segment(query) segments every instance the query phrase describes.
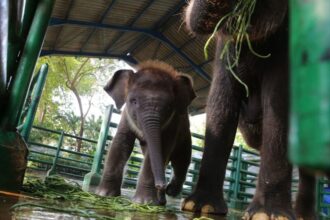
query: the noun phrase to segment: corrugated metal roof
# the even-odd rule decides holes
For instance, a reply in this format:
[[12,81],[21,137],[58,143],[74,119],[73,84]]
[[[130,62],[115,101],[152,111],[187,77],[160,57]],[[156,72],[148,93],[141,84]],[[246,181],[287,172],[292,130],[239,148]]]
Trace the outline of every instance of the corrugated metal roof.
[[[52,15],[51,21],[48,29],[43,47],[42,55],[58,54],[80,56],[106,57],[122,59],[129,63],[138,63],[148,59],[158,59],[166,62],[170,64],[180,71],[191,75],[194,81],[194,88],[198,96],[192,104],[191,111],[200,113],[204,111],[208,91],[212,74],[212,66],[213,54],[209,53],[209,60],[205,60],[203,49],[206,39],[205,37],[196,37],[191,35],[185,28],[182,19],[183,10],[186,5],[185,0],[143,0],[139,1],[133,0],[57,0]],[[210,51],[215,48],[213,42],[210,46]]]

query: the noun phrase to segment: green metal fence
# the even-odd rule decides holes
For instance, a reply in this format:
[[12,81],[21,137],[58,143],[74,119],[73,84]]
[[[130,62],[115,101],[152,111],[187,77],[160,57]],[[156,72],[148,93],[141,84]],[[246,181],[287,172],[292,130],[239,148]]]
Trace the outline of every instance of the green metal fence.
[[325,180],[324,178],[320,178],[318,181],[317,186],[317,194],[316,192],[317,198],[317,202],[318,200],[317,207],[317,211],[319,214],[319,219],[330,219],[330,181]]
[[[113,122],[112,118],[116,118],[113,114],[120,115],[119,111],[111,107],[104,119],[108,122],[108,129],[106,129],[107,135],[100,134],[99,142],[105,142],[102,144],[96,142],[98,141],[81,138],[66,133],[62,131],[54,131],[34,125],[28,142],[30,151],[29,160],[29,168],[46,171],[50,174],[57,173],[76,178],[81,179],[88,173],[92,173],[92,163],[99,164],[99,168],[95,168],[94,172],[101,174],[103,169],[104,159],[111,144],[114,135],[117,129],[117,124]],[[234,146],[231,153],[228,163],[224,187],[224,191],[229,207],[242,210],[246,208],[247,204],[251,201],[255,191],[260,160],[259,154],[255,151],[243,148],[243,146]],[[185,182],[183,187],[182,196],[186,196],[193,191],[197,181],[203,150],[202,146],[192,145],[192,157]],[[143,161],[143,157],[140,146],[136,143],[131,156],[128,162],[124,177],[123,188],[135,188],[139,171]],[[325,190],[325,186],[329,183],[324,179],[318,180],[317,197],[317,210],[324,219],[330,217],[330,205],[324,202],[324,196],[330,195],[330,192]],[[97,151],[102,152],[102,156],[93,158],[90,154],[74,152],[68,144],[67,138],[75,140],[80,139],[85,143],[89,144],[89,148],[96,148],[97,145],[102,148]],[[33,141],[33,134],[38,134],[38,136],[53,136],[55,141],[51,144],[43,144]],[[298,175],[296,170],[292,184],[293,199],[298,187]],[[192,135],[193,143],[199,143],[203,142],[204,136],[193,133]],[[168,166],[166,170],[166,177],[168,181],[172,174],[171,166]]]
[[[69,146],[65,143],[72,143],[78,139],[82,140],[84,145],[88,144],[90,148],[95,148],[97,141],[84,138],[77,137],[73,135],[66,133],[62,131],[55,131],[37,126],[33,126],[32,129],[30,138],[28,141],[29,149],[28,164],[28,168],[30,169],[42,171],[48,171],[50,174],[57,173],[63,174],[72,177],[80,179],[88,172],[90,171],[93,159],[93,157],[89,154],[77,152],[71,149],[75,146]],[[35,141],[34,135],[49,137],[53,137],[54,141],[51,141],[51,143],[46,144]]]

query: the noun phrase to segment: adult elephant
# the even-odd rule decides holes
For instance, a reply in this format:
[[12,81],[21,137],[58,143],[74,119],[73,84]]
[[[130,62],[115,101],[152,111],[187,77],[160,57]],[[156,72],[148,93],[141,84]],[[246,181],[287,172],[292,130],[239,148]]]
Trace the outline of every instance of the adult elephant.
[[[252,201],[245,212],[244,219],[294,219],[298,217],[305,219],[314,219],[314,178],[301,170],[300,174],[299,191],[294,214],[291,204],[291,183],[292,167],[287,158],[288,112],[288,0],[257,0],[255,6],[247,32],[252,45],[252,49],[247,42],[243,42],[238,64],[232,68],[228,68],[228,60],[223,58],[223,50],[227,50],[229,59],[233,57],[237,49],[235,42],[237,36],[231,35],[227,25],[228,20],[223,19],[223,24],[217,31],[217,45],[214,72],[206,110],[207,117],[205,139],[205,147],[197,185],[193,194],[186,198],[183,204],[183,209],[196,212],[227,214],[227,208],[222,191],[227,162],[230,154],[237,128],[241,131],[248,145],[260,150],[261,161],[256,192]],[[237,9],[237,4],[242,4],[243,0],[191,0],[186,10],[185,20],[190,31],[199,34],[208,34],[212,33],[218,21],[228,14]],[[233,71],[246,84],[249,90],[248,98],[244,88],[234,76]],[[261,55],[271,53],[271,56],[265,59],[255,55],[252,50],[258,51]],[[228,44],[228,39],[234,39]]]

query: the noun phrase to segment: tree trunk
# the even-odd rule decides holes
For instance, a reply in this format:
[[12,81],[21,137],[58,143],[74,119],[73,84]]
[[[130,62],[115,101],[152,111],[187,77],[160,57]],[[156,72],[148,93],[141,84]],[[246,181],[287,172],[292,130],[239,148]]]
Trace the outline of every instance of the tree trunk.
[[45,116],[47,111],[47,105],[46,103],[43,105],[41,105],[41,108],[37,117],[38,123],[39,124],[43,124],[44,120],[45,120]]

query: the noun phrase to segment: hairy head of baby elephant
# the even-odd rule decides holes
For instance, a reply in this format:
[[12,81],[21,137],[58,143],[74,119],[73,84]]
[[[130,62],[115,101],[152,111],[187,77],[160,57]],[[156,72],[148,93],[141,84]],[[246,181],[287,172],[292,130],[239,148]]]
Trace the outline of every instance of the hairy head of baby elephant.
[[[114,73],[112,78],[103,89],[113,98],[118,109],[126,103],[118,129],[109,151],[101,183],[96,192],[101,195],[119,196],[123,173],[123,169],[133,149],[135,139],[139,139],[144,157],[143,165],[139,177],[136,192],[133,198],[135,202],[142,203],[165,204],[165,192],[169,195],[176,196],[181,190],[190,161],[191,153],[191,138],[190,133],[187,107],[195,97],[190,77],[179,73],[170,66],[162,62],[156,61],[148,61],[139,65],[137,71],[127,70],[120,70]],[[165,167],[170,161],[174,171],[171,182],[166,186],[165,173]]]

